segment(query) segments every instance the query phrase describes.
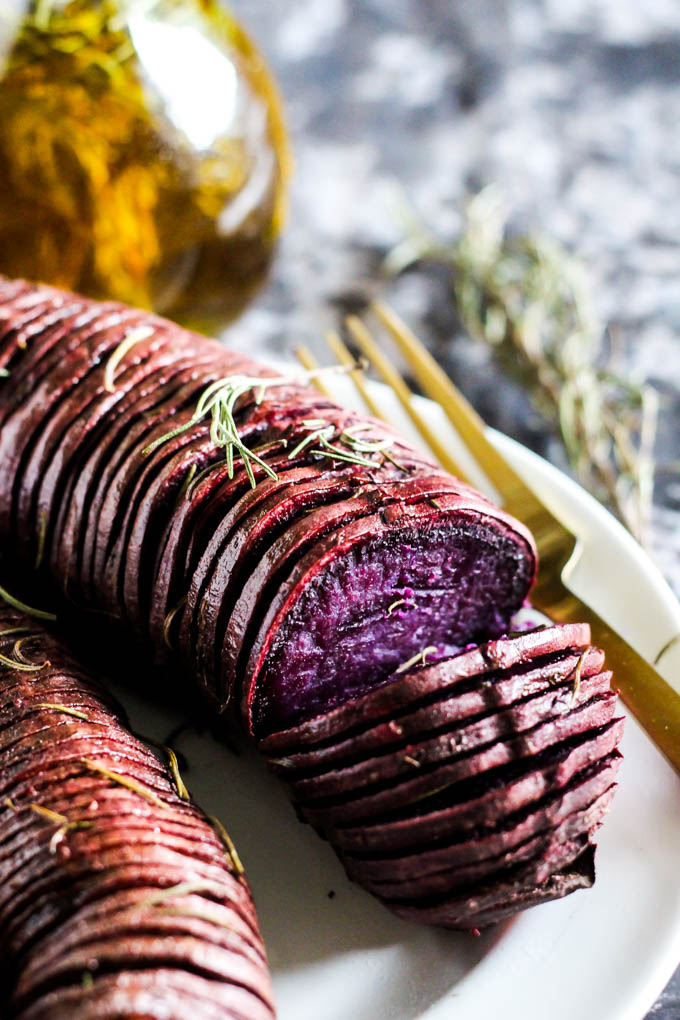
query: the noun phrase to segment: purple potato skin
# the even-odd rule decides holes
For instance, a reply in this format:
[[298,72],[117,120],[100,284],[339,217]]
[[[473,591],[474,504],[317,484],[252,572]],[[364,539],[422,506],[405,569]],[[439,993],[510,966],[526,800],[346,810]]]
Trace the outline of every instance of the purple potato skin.
[[[0,604],[0,702],[3,708],[0,735],[0,941],[4,949],[0,966],[0,1012],[17,1020],[38,1016],[79,1015],[88,1020],[100,1016],[132,1016],[149,980],[153,987],[154,1011],[143,1015],[174,1020],[229,1020],[238,1006],[244,1018],[270,1020],[274,1017],[266,959],[249,888],[240,866],[207,818],[177,787],[169,771],[124,725],[122,712],[99,683],[81,669],[64,646],[33,618]],[[83,985],[83,972],[91,973],[91,981]]]

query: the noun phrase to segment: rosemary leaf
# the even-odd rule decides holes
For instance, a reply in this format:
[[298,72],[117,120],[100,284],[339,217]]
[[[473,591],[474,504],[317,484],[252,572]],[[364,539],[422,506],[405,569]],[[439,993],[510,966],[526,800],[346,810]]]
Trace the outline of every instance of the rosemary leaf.
[[47,531],[48,517],[47,511],[42,510],[40,514],[40,521],[38,541],[38,545],[35,563],[35,569],[38,570],[41,566],[44,554],[46,535]]
[[169,765],[178,794],[180,798],[185,801],[190,801],[190,796],[189,792],[181,777],[177,756],[174,750],[166,745],[162,745],[164,750],[168,757]]
[[197,908],[185,909],[178,907],[167,906],[160,908],[163,913],[171,916],[184,917],[204,921],[226,930],[239,934],[235,927],[213,913],[209,911],[204,911]]
[[46,702],[38,703],[35,707],[39,709],[46,709],[55,711],[75,718],[80,720],[89,722],[90,720],[86,714],[80,711],[56,703]]
[[104,389],[111,393],[115,391],[114,379],[116,370],[119,365],[128,352],[138,343],[150,338],[154,334],[154,330],[149,326],[139,326],[129,332],[123,340],[115,349],[109,358],[106,365],[104,373]]
[[24,672],[37,672],[49,665],[48,659],[40,664],[29,664],[17,659],[13,659],[0,653],[0,664],[17,671]]
[[89,759],[83,758],[82,762],[89,770],[100,774],[137,794],[157,806],[166,809],[170,809],[154,792],[126,776],[121,775],[96,762]]
[[217,882],[203,881],[181,883],[158,892],[140,902],[139,907],[157,906],[164,903],[172,898],[203,893],[224,896],[228,894],[228,890]]
[[402,598],[395,601],[388,607],[386,617],[389,618],[396,609],[400,606],[411,606],[407,599]]
[[415,665],[419,664],[424,666],[428,655],[435,654],[438,652],[437,646],[428,646],[399,666],[394,672],[398,674],[406,671]]
[[207,817],[226,848],[227,854],[231,861],[235,872],[239,877],[244,875],[245,872],[241,861],[234,845],[225,827],[217,817],[209,815]]
[[169,650],[174,650],[170,640],[170,630],[173,622],[176,616],[182,609],[186,602],[187,597],[185,594],[179,601],[168,613],[165,618],[163,626],[163,639],[166,646]]
[[582,652],[574,669],[574,683],[570,703],[567,710],[571,710],[575,706],[580,690],[582,668],[588,653],[587,649]]
[[0,586],[0,598],[12,607],[32,617],[49,621],[56,621],[57,617],[56,614],[36,609],[29,606],[10,594],[7,590]]

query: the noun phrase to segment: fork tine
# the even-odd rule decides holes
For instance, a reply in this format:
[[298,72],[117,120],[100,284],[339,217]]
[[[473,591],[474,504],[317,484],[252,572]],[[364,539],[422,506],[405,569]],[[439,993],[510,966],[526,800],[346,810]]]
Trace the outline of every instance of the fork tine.
[[400,374],[379,348],[365,324],[357,316],[347,316],[346,327],[363,352],[398,398],[404,409],[434,456],[445,469],[460,478],[467,481],[466,475],[450,454],[448,450],[424,418],[413,406],[411,391]]
[[[319,367],[319,363],[308,347],[301,345],[295,348],[295,353],[298,359],[305,369],[312,371]],[[336,399],[320,378],[315,378],[311,382],[319,392],[330,400]]]
[[441,367],[397,314],[382,302],[374,301],[371,307],[394,341],[421,385],[425,393],[441,406],[462,440],[488,476],[489,480],[503,496],[507,509],[520,507],[525,517],[529,506],[543,513],[549,512],[538,501],[534,494],[486,437],[484,423],[472,406],[450,380]]
[[[349,374],[353,383],[370,414],[379,419],[387,421],[383,412],[369,391],[363,371],[359,368],[355,368]],[[326,335],[327,342],[339,363],[349,366],[357,362],[336,331],[328,331]]]

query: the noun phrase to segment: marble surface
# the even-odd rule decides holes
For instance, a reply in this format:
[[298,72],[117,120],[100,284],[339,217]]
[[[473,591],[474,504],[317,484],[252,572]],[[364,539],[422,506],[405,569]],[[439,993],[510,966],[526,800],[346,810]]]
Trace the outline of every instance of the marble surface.
[[[492,181],[502,185],[516,227],[540,231],[561,240],[586,262],[598,313],[612,325],[619,370],[650,380],[662,397],[651,551],[676,592],[680,593],[680,297],[677,281],[680,247],[680,129],[680,5],[667,0],[455,0],[232,0],[232,7],[254,34],[277,74],[284,93],[296,160],[289,225],[268,287],[229,337],[231,343],[266,355],[304,340],[322,352],[322,333],[357,296],[379,287],[383,256],[402,236],[395,210],[395,191],[402,187],[426,222],[445,238],[455,238],[464,196]],[[449,282],[440,272],[408,273],[387,286],[386,295],[434,350],[487,420],[564,467],[562,448],[520,390],[497,371],[485,349],[461,335],[451,309]],[[657,1020],[680,1018],[680,971],[649,1015]]]

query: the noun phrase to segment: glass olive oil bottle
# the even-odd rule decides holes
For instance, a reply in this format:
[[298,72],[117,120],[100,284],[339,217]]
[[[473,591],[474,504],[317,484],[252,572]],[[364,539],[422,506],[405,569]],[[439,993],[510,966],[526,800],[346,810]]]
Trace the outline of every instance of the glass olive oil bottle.
[[264,277],[283,215],[288,154],[279,98],[271,75],[251,41],[223,6],[213,0],[35,0],[6,0],[0,6],[0,273],[45,281],[100,298],[108,297],[151,308],[194,325],[215,328],[237,315]]

